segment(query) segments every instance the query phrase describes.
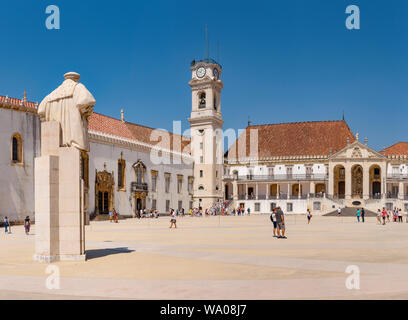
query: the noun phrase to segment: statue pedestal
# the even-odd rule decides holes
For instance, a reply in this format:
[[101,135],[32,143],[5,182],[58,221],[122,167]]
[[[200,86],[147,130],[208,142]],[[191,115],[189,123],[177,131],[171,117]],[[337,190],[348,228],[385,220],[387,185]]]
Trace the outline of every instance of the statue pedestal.
[[60,260],[67,260],[82,261],[86,260],[85,249],[85,219],[83,211],[83,185],[80,174],[81,156],[80,151],[73,147],[60,147],[60,124],[56,122],[43,122],[41,130],[41,157],[35,158],[35,213],[36,231],[34,260],[49,262]]

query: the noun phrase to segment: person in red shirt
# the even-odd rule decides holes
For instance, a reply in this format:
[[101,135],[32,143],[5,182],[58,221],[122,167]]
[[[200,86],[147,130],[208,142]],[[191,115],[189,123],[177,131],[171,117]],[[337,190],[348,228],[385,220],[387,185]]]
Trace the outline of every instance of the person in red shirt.
[[387,212],[386,210],[383,206],[382,215],[383,221],[383,225],[387,224],[386,223],[385,220],[386,222]]

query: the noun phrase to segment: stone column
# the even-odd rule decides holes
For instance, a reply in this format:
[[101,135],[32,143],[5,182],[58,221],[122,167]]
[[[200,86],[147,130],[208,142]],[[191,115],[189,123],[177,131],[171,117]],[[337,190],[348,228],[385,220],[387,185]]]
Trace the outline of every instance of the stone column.
[[369,189],[370,191],[369,180],[370,182],[369,175],[369,168],[367,164],[364,164],[363,167],[363,199],[365,200],[369,199],[369,193],[370,195]]
[[287,195],[287,199],[290,199],[290,183],[288,183],[288,190],[286,191],[288,191]]
[[399,182],[398,194],[398,198],[401,200],[405,199],[404,198],[404,184],[403,182]]
[[258,183],[256,183],[255,186],[255,197],[257,201],[258,199]]
[[343,167],[345,167],[345,198],[347,199],[351,199],[352,189],[352,183],[351,166],[348,164],[347,164]]
[[249,197],[248,192],[248,184],[245,184],[245,199],[248,200],[248,195]]
[[328,189],[327,191],[329,195],[334,196],[334,178],[335,180],[334,173],[334,167],[331,165],[329,165],[328,180]]
[[316,182],[312,181],[310,183],[310,188],[309,193],[311,193],[315,194],[316,193],[315,190],[315,183]]
[[236,208],[238,199],[238,185],[237,180],[234,180],[232,184],[233,188],[233,207]]
[[266,186],[266,192],[265,193],[266,197],[265,197],[267,201],[269,199],[270,189],[270,184],[266,184],[265,188]]
[[277,200],[281,199],[280,198],[280,185],[281,184],[277,183]]

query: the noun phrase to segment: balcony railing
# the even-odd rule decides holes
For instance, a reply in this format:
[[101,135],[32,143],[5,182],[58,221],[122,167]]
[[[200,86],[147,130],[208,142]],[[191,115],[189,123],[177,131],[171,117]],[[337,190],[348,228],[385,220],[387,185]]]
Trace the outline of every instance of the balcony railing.
[[398,180],[408,180],[408,174],[388,174],[387,177],[387,179]]
[[241,176],[233,175],[224,175],[224,179],[237,179],[243,181],[279,181],[284,180],[289,181],[287,180],[296,181],[303,181],[324,180],[328,180],[328,174],[276,174],[274,175],[239,175]]
[[148,191],[148,187],[147,183],[143,183],[131,182],[131,192],[137,192],[144,191]]

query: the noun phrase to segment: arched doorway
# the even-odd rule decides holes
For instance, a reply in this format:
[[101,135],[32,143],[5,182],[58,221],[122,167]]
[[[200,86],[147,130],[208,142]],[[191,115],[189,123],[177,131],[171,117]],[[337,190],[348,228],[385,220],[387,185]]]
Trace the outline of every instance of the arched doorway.
[[370,193],[371,197],[378,198],[382,197],[381,196],[381,170],[380,166],[376,165],[372,165],[370,168],[369,172],[370,188]]
[[107,214],[113,210],[114,198],[114,177],[113,172],[111,173],[107,172],[105,168],[105,170],[100,172],[96,171],[95,192],[95,214]]
[[354,165],[351,170],[352,182],[352,197],[357,198],[362,198],[363,192],[363,168],[359,165]]
[[337,165],[333,170],[333,175],[334,183],[333,188],[334,186],[334,196],[338,197],[339,198],[344,198],[345,196],[345,167],[341,165]]

